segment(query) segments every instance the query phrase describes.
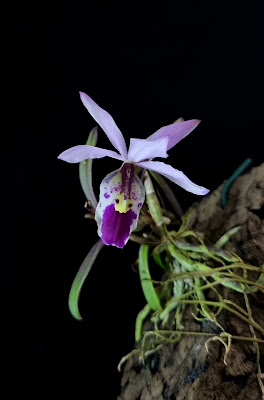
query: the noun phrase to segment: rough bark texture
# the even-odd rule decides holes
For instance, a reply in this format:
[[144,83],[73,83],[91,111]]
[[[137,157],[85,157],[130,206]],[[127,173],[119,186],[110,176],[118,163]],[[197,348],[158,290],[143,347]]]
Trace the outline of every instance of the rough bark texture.
[[[117,400],[220,400],[239,399],[258,400],[262,399],[261,393],[256,376],[256,352],[252,342],[233,341],[231,349],[226,358],[226,365],[223,361],[225,350],[223,344],[218,341],[213,341],[208,345],[209,353],[206,352],[205,343],[208,338],[201,336],[184,336],[178,344],[172,344],[164,345],[161,349],[148,359],[145,365],[140,364],[137,357],[130,358],[124,367],[121,385],[121,393]],[[211,243],[215,243],[225,232],[236,226],[241,225],[241,230],[231,238],[225,248],[238,254],[247,262],[257,266],[264,264],[264,163],[237,179],[232,186],[228,194],[228,202],[226,208],[222,209],[220,202],[220,194],[223,185],[199,203],[195,204],[192,225],[193,230],[203,233]],[[232,314],[223,311],[220,315],[218,320],[226,331],[234,335],[251,336],[248,325]],[[264,295],[258,292],[250,297],[250,301],[255,321],[264,327]],[[187,311],[184,323],[187,331],[198,331],[205,328],[204,324],[196,322]],[[244,308],[244,296],[223,287],[222,294],[227,298],[232,299]],[[219,329],[209,321],[206,325],[207,332],[219,333]],[[263,348],[261,344],[260,349],[262,361],[262,371],[264,366],[263,360],[264,356]],[[253,280],[255,275],[250,275]]]

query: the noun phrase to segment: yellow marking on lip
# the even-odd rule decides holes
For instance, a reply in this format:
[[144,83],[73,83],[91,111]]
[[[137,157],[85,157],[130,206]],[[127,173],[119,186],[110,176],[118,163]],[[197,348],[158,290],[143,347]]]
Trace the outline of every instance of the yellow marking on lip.
[[115,210],[119,212],[120,213],[126,213],[132,207],[129,207],[129,204],[131,204],[131,199],[124,199],[124,193],[120,193],[116,198],[118,201],[119,199],[118,203],[115,204]]

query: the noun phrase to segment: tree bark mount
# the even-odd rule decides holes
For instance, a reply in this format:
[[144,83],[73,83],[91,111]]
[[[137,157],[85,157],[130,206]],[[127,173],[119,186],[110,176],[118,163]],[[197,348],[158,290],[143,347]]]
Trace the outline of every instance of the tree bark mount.
[[[262,400],[262,395],[257,378],[256,357],[256,351],[253,342],[236,340],[232,341],[231,350],[227,353],[224,345],[218,340],[212,340],[208,342],[208,353],[205,344],[209,337],[201,336],[190,336],[186,335],[177,343],[166,344],[148,358],[144,364],[140,363],[138,356],[131,356],[123,368],[121,383],[121,393],[117,400],[258,400]],[[225,248],[236,253],[246,262],[258,267],[264,264],[264,163],[236,179],[230,189],[225,210],[221,207],[220,196],[223,185],[219,186],[215,191],[198,203],[194,203],[191,225],[191,229],[202,233],[211,243],[215,243],[224,233],[236,226],[240,225],[241,229],[230,239]],[[224,327],[226,331],[235,336],[251,336],[248,324],[229,312],[223,310],[219,315],[218,321]],[[184,325],[187,331],[199,331],[206,326],[207,332],[218,334],[220,329],[211,321],[197,322],[192,316],[189,308],[184,317]],[[264,323],[264,295],[259,291],[249,297],[254,320],[263,327]],[[222,288],[222,295],[244,307],[244,296],[227,288]],[[260,343],[260,365],[264,371],[264,348]]]

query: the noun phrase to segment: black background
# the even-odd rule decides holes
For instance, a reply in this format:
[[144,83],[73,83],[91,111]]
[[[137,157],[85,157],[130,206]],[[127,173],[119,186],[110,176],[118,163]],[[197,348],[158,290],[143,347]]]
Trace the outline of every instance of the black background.
[[[162,126],[172,123],[177,117],[202,119],[200,126],[172,150],[166,162],[181,170],[196,183],[213,190],[248,157],[253,158],[253,166],[263,162],[263,34],[261,22],[262,9],[253,2],[237,6],[218,2],[184,1],[141,2],[100,1],[80,3],[52,2],[34,6],[28,2],[23,5],[15,27],[16,41],[8,55],[12,61],[7,75],[12,82],[18,78],[15,90],[8,91],[10,108],[9,121],[9,136],[13,162],[5,163],[5,192],[13,211],[5,232],[11,249],[4,271],[3,289],[7,289],[3,307],[7,314],[12,338],[9,350],[16,349],[11,363],[12,373],[26,371],[28,388],[36,381],[40,392],[49,389],[64,396],[71,388],[91,399],[93,390],[98,392],[97,398],[115,399],[118,395],[121,376],[116,368],[121,357],[132,349],[134,337],[134,321],[144,302],[137,273],[132,267],[137,257],[138,246],[130,242],[123,250],[104,247],[82,291],[79,308],[85,320],[77,322],[69,314],[67,303],[71,283],[82,261],[97,238],[95,222],[84,219],[84,197],[78,180],[78,166],[65,163],[56,158],[62,151],[72,146],[85,143],[89,132],[95,123],[80,101],[78,91],[84,91],[112,115],[128,143],[130,137],[145,138]],[[117,161],[108,158],[94,161],[94,187],[97,195],[101,179],[121,164]],[[198,197],[177,187],[173,188],[185,211]],[[113,149],[100,128],[98,146]]]

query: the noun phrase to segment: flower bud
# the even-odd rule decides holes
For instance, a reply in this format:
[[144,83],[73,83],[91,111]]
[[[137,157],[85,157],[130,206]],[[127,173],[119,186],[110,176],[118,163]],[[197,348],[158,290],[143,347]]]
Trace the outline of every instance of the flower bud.
[[147,171],[146,171],[144,175],[144,184],[146,195],[146,199],[151,216],[157,226],[159,227],[163,225],[163,221],[162,212],[160,206],[159,201],[157,197],[150,177]]

